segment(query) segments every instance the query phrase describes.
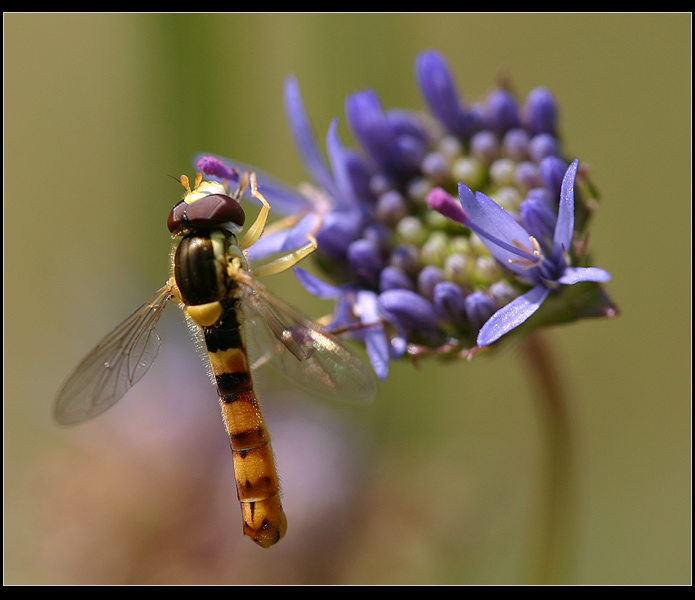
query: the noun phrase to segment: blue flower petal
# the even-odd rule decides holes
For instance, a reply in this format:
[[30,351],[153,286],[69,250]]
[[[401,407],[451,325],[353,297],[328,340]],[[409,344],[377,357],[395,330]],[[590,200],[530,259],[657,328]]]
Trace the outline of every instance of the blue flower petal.
[[479,347],[487,346],[526,321],[541,305],[550,292],[546,286],[539,284],[521,296],[515,299],[492,315],[480,330],[477,339],[477,343]]
[[600,268],[592,267],[585,268],[569,267],[564,271],[562,276],[557,280],[559,284],[568,285],[572,285],[576,283],[584,281],[601,282],[605,282],[611,280],[611,275],[606,271]]
[[257,261],[263,260],[280,253],[287,244],[289,234],[289,230],[280,230],[275,232],[263,235],[257,242],[247,249],[249,260],[253,263]]
[[349,171],[348,154],[345,150],[340,140],[337,130],[337,118],[331,122],[327,136],[327,150],[333,171],[335,186],[340,193],[334,199],[336,203],[335,210],[341,210],[347,208],[352,208],[357,206],[357,202]]
[[549,244],[554,234],[554,230],[556,225],[556,215],[545,201],[531,197],[524,200],[519,207],[519,212],[522,223],[527,231],[533,235],[542,245]]
[[412,280],[401,268],[391,265],[387,265],[381,272],[379,276],[379,291],[382,292],[391,289],[414,289],[414,284]]
[[547,155],[540,160],[538,168],[539,170],[539,176],[543,184],[549,191],[553,199],[557,203],[560,192],[563,179],[567,169],[565,161],[557,156],[553,155],[549,156]]
[[254,262],[268,258],[273,255],[281,253],[287,253],[300,247],[306,244],[308,240],[307,234],[311,234],[317,230],[320,222],[319,216],[314,213],[307,213],[304,217],[291,227],[287,227],[273,231],[266,231],[247,251],[250,261]]
[[361,238],[352,242],[347,249],[347,258],[352,269],[358,277],[371,286],[375,287],[378,283],[380,273],[384,266],[383,258],[378,245],[373,239]]
[[433,333],[439,331],[439,320],[433,305],[427,300],[415,292],[403,289],[392,289],[379,294],[379,302],[380,310],[384,311],[395,322],[405,328],[411,328],[416,331]]
[[355,136],[363,147],[373,159],[385,166],[389,165],[395,142],[393,133],[386,123],[381,103],[376,93],[371,89],[349,95],[346,101],[346,110],[349,122]]
[[575,159],[567,169],[563,178],[561,189],[558,216],[553,241],[555,247],[561,247],[565,252],[569,250],[574,230],[574,185],[579,161]]
[[326,254],[335,260],[344,261],[347,255],[347,251],[351,243],[358,238],[363,229],[363,221],[361,215],[356,211],[345,210],[343,211],[330,211],[321,215],[322,220],[321,229],[315,236],[317,240],[322,252]]
[[509,91],[502,89],[496,89],[487,98],[484,108],[486,121],[488,126],[499,134],[503,134],[510,129],[519,127],[521,123],[519,107],[515,97]]
[[325,299],[334,299],[339,297],[342,293],[341,289],[323,281],[307,271],[299,267],[292,269],[300,282],[310,294],[318,298]]
[[284,93],[285,107],[291,130],[297,148],[309,173],[316,183],[332,194],[336,191],[330,171],[316,141],[310,122],[306,113],[297,80],[293,77],[287,77],[285,84]]
[[557,107],[555,99],[551,92],[543,87],[537,87],[530,92],[527,97],[524,108],[526,125],[533,135],[545,133],[555,135],[557,126]]
[[390,345],[385,333],[383,325],[374,325],[380,321],[377,296],[373,292],[362,290],[357,293],[357,304],[360,310],[360,320],[363,325],[367,325],[362,334],[368,356],[374,372],[381,381],[385,381],[389,373]]
[[412,172],[419,164],[425,154],[427,145],[427,135],[423,129],[411,116],[399,111],[384,112],[379,96],[372,90],[366,90],[350,95],[346,101],[346,108],[348,120],[354,134],[373,161],[391,173]]
[[449,281],[442,281],[434,287],[432,300],[438,315],[444,320],[456,326],[463,326],[466,318],[466,299],[463,291],[460,286],[453,282]]
[[464,121],[465,117],[457,87],[446,60],[437,51],[426,51],[419,54],[416,59],[416,73],[422,94],[436,119],[450,132],[456,135],[465,135]]
[[319,228],[322,221],[320,215],[313,213],[309,213],[304,216],[295,224],[292,227],[286,228],[287,235],[284,243],[279,250],[286,253],[298,248],[307,244],[310,235],[314,235]]
[[464,299],[466,315],[473,328],[478,329],[482,327],[495,311],[496,307],[495,301],[486,293],[480,290],[473,292]]
[[493,200],[480,192],[474,195],[470,189],[463,184],[459,182],[459,195],[463,210],[466,216],[466,225],[472,229],[481,239],[493,256],[501,263],[513,271],[526,277],[534,275],[533,269],[526,271],[518,263],[510,263],[509,260],[521,258],[534,262],[538,259],[529,252],[525,252],[513,244],[517,242],[530,250],[529,234],[515,219]]

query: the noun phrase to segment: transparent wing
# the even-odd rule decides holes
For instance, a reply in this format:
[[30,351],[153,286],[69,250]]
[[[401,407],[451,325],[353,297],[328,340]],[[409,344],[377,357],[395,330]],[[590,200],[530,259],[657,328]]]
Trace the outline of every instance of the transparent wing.
[[349,401],[370,401],[376,393],[376,385],[374,373],[332,334],[317,323],[280,299],[247,273],[240,273],[239,283],[244,291],[243,303],[245,340],[253,370],[268,364],[276,367],[303,389],[320,397]]
[[80,362],[64,384],[57,396],[54,407],[54,418],[61,424],[75,424],[91,418],[105,411],[119,400],[147,371],[153,363],[159,350],[160,340],[155,327],[171,295],[170,288],[167,284],[110,333]]

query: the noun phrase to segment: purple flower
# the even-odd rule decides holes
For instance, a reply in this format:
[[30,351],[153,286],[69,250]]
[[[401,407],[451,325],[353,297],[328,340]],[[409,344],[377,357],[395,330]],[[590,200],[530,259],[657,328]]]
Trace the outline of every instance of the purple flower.
[[[416,57],[415,72],[421,93],[430,114],[384,107],[376,91],[368,89],[348,95],[345,104],[346,119],[357,145],[347,148],[338,136],[338,119],[332,119],[322,146],[315,136],[295,77],[285,80],[284,102],[291,133],[311,181],[296,189],[281,184],[263,172],[236,162],[205,155],[198,159],[198,167],[212,177],[229,178],[248,169],[256,171],[260,190],[276,214],[294,216],[292,227],[267,232],[252,248],[252,260],[300,246],[310,231],[319,243],[314,259],[321,272],[316,276],[296,267],[295,273],[310,294],[334,301],[331,328],[363,342],[377,377],[386,379],[391,361],[407,355],[463,356],[477,345],[488,345],[526,320],[553,293],[540,324],[571,321],[588,315],[607,314],[614,308],[598,284],[578,299],[561,290],[574,283],[607,281],[605,270],[589,268],[585,240],[588,217],[597,204],[594,192],[584,173],[577,177],[577,161],[568,168],[558,136],[556,99],[544,88],[535,88],[522,104],[508,89],[497,88],[475,103],[463,101],[448,63],[439,53],[429,50]],[[460,203],[451,198],[458,186]],[[576,228],[574,188],[577,179]],[[575,235],[582,243],[571,247]]]
[[527,320],[541,305],[551,292],[563,285],[572,285],[582,281],[603,282],[610,280],[610,274],[597,267],[570,267],[570,254],[574,228],[574,187],[578,164],[575,159],[566,171],[562,181],[559,204],[552,240],[544,242],[533,236],[506,211],[481,191],[474,194],[465,184],[459,184],[460,205],[456,205],[454,199],[441,193],[431,194],[428,199],[429,206],[468,227],[479,236],[494,258],[515,274],[521,280],[531,286],[530,290],[513,300],[493,314],[480,329],[477,338],[478,347],[489,345]]

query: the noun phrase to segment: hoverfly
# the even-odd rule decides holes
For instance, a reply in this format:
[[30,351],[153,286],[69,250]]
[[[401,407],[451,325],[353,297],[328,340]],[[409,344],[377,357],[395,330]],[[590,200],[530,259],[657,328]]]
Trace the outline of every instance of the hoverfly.
[[[199,172],[192,189],[185,174],[180,180],[185,189],[183,199],[171,210],[167,226],[177,242],[172,253],[171,276],[165,285],[108,335],[79,363],[56,396],[54,415],[60,424],[76,424],[92,418],[110,408],[146,373],[154,361],[161,343],[155,326],[170,300],[181,307],[190,326],[205,343],[211,373],[217,388],[224,423],[233,453],[234,471],[243,520],[243,532],[263,548],[279,542],[287,528],[269,436],[252,383],[253,363],[273,362],[302,385],[324,396],[368,400],[376,393],[373,373],[329,331],[277,297],[259,282],[256,277],[282,272],[315,250],[317,241],[309,235],[304,246],[254,269],[249,266],[247,250],[262,236],[271,207],[259,191],[254,172],[240,173],[237,189],[229,195],[226,182],[204,181]],[[262,203],[259,215],[238,242],[246,218],[240,201],[247,190]],[[252,346],[258,356],[248,357]]]

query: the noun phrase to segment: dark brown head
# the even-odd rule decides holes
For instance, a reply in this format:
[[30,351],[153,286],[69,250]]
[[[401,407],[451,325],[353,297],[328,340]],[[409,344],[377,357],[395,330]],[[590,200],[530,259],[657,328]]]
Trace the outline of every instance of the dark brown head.
[[171,233],[176,235],[199,229],[203,230],[231,226],[232,229],[237,230],[244,226],[245,214],[239,202],[234,198],[226,194],[224,185],[214,182],[203,182],[200,173],[196,178],[195,188],[191,190],[186,176],[181,176],[181,181],[187,191],[182,201],[174,206],[168,218],[168,227]]

